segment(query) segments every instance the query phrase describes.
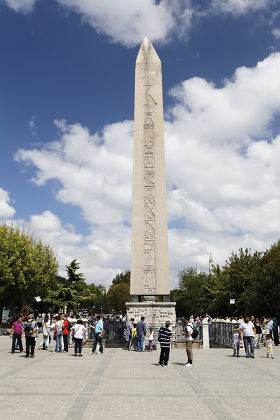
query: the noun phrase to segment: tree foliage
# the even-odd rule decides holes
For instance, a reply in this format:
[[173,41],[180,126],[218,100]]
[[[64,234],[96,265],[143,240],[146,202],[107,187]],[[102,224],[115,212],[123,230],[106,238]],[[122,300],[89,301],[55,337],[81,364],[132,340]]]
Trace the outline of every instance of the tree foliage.
[[200,314],[206,312],[208,308],[211,297],[209,280],[210,282],[209,276],[203,273],[196,275],[194,268],[189,268],[182,271],[180,271],[178,275],[179,279],[178,287],[171,292],[171,300],[176,301],[176,311],[177,315],[182,316],[188,316],[192,314]]
[[116,275],[112,282],[112,285],[116,285],[121,283],[125,283],[129,285],[130,285],[130,271],[127,270],[127,271],[119,273]]
[[76,311],[80,309],[86,309],[93,308],[97,293],[96,285],[86,285],[84,274],[78,272],[80,265],[75,258],[70,264],[66,266],[67,278],[60,277],[56,277],[56,281],[51,291],[50,289],[48,296],[44,300],[45,304],[48,305],[51,310],[57,312],[66,306],[68,311]]
[[110,309],[116,311],[114,312],[118,312],[120,311],[124,312],[126,311],[126,307],[125,303],[129,301],[130,301],[130,288],[128,284],[123,282],[111,286],[108,292],[107,296]]
[[36,239],[17,226],[4,224],[0,224],[0,316],[2,316],[3,305],[7,306],[16,307],[20,310],[25,305],[31,306],[34,305],[34,297],[38,295],[42,297],[47,295],[57,274],[58,267],[58,263],[51,248],[47,245],[44,245],[40,240]]
[[[272,245],[270,249],[263,252],[256,251],[253,253],[248,249],[244,249],[240,248],[238,253],[233,253],[228,259],[223,267],[217,266],[215,267],[212,274],[204,274],[196,275],[194,269],[192,268],[179,272],[179,278],[178,287],[171,292],[171,298],[177,302],[176,309],[178,315],[203,314],[207,312],[213,315],[226,316],[252,314],[256,316],[276,316],[280,321],[280,240],[277,244]],[[230,299],[235,299],[235,305],[230,304]]]

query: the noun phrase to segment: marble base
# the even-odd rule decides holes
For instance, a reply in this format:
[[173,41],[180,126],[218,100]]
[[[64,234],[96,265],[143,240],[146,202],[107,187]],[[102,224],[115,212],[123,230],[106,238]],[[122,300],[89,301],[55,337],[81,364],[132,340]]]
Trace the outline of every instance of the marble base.
[[[149,332],[149,328],[152,327],[154,332],[154,343],[157,344],[158,332],[159,328],[164,325],[167,320],[169,320],[171,324],[170,327],[171,331],[175,327],[176,321],[176,312],[175,310],[176,302],[156,302],[126,302],[127,312],[127,318],[128,322],[133,317],[136,323],[141,320],[141,317],[144,316],[147,327],[147,333]],[[147,336],[145,342],[147,345],[148,338]]]

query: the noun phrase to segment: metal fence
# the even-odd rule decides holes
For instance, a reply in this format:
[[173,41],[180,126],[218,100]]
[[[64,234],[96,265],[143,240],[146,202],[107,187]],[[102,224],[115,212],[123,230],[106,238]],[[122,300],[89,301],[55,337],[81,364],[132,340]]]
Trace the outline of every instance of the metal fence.
[[238,323],[231,323],[214,321],[210,327],[209,328],[209,332],[210,346],[213,347],[232,347],[233,337],[233,330],[238,327]]
[[[183,326],[184,325],[180,322],[176,322],[176,323],[173,329],[173,336],[174,342],[180,343],[181,342],[185,342],[186,340],[185,335],[182,334],[182,332],[185,332],[185,325]],[[193,341],[198,342],[203,342],[203,329],[202,324],[200,324],[195,326],[195,329],[196,327],[198,331],[198,335],[197,338]]]

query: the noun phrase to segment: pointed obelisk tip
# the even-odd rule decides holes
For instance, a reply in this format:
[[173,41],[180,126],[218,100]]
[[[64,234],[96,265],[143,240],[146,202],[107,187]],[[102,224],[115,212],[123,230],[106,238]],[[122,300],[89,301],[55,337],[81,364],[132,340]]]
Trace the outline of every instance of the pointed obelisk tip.
[[145,36],[140,47],[136,62],[137,63],[145,61],[156,62],[160,62],[160,60],[151,42],[147,36]]
[[142,46],[144,50],[146,53],[148,50],[149,44],[150,42],[147,36],[145,36],[142,42],[141,48]]

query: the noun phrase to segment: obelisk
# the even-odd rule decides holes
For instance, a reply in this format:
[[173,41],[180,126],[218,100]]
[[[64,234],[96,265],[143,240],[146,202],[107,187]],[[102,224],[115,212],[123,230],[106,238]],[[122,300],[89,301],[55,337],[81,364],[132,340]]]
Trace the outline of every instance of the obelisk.
[[135,81],[134,138],[133,194],[132,219],[131,275],[130,292],[133,301],[140,300],[140,296],[163,296],[163,300],[169,300],[170,290],[169,272],[166,197],[165,162],[162,80],[161,62],[149,39],[145,37],[142,43],[136,60]]

